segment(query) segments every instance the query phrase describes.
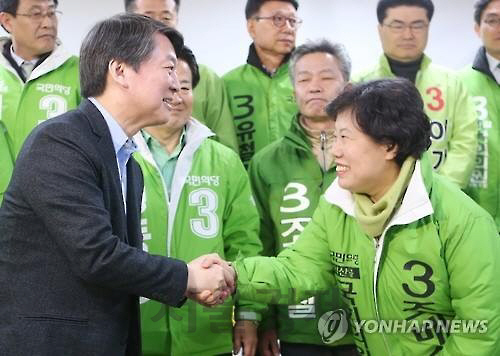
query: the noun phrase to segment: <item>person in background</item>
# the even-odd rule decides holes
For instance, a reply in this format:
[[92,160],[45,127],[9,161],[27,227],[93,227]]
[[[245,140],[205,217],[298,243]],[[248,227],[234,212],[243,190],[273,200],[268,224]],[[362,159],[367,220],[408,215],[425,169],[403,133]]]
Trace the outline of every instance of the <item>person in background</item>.
[[[145,185],[142,209],[142,229],[145,236],[144,249],[150,253],[189,261],[208,253],[216,253],[228,260],[234,260],[238,256],[253,256],[259,254],[262,248],[258,238],[259,222],[257,210],[252,200],[249,179],[237,153],[210,138],[214,135],[206,126],[191,117],[194,97],[193,92],[200,79],[198,68],[194,54],[186,47],[177,52],[178,61],[176,69],[180,87],[168,111],[168,122],[160,126],[148,127],[134,137],[139,149],[136,157],[142,169]],[[234,348],[237,353],[242,346],[244,356],[254,356],[257,343],[257,326],[260,316],[249,303],[237,302],[234,316],[236,321],[233,329],[233,299],[208,311],[190,300],[179,309],[164,306],[156,301],[143,299],[141,306],[143,345],[143,355],[230,355],[233,348],[232,333],[234,329]]]
[[[326,113],[325,108],[343,89],[349,81],[351,66],[350,59],[342,45],[332,43],[326,40],[308,42],[296,48],[290,59],[289,70],[299,111],[292,119],[291,127],[284,137],[262,149],[251,160],[249,172],[255,199],[260,212],[261,222],[260,237],[265,248],[263,255],[274,256],[284,249],[293,247],[299,235],[310,220],[321,196],[330,185],[335,177],[334,157],[332,150],[334,130],[334,122]],[[338,288],[332,288],[329,292],[308,298],[297,305],[279,306],[269,305],[270,309],[259,328],[259,351],[262,356],[278,355],[281,351],[282,356],[295,355],[357,355],[348,326],[347,307],[342,303]],[[333,310],[339,315],[344,334],[334,339],[318,332],[318,321]]]
[[4,193],[6,191],[13,169],[13,159],[7,139],[7,132],[3,122],[0,119],[0,207],[2,202]]
[[430,148],[431,161],[434,169],[462,188],[466,187],[474,165],[477,148],[477,124],[473,104],[463,84],[455,73],[443,67],[434,64],[424,53],[427,43],[430,23],[434,12],[432,0],[379,0],[377,6],[378,30],[384,54],[374,66],[354,76],[354,81],[365,81],[378,78],[403,77],[413,82],[423,98],[425,110],[431,121],[431,132],[432,144]]
[[235,68],[222,76],[228,92],[231,111],[238,141],[240,156],[246,168],[255,153],[270,143],[282,137],[289,128],[292,119],[298,110],[293,94],[293,89],[288,74],[288,68],[290,55],[295,46],[296,32],[302,21],[297,16],[298,2],[294,0],[247,0],[245,11],[247,23],[247,30],[253,41],[250,46],[246,64]]
[[[199,67],[200,80],[194,91],[193,117],[211,129],[217,136],[213,136],[216,140],[238,152],[238,145],[227,97],[227,93],[222,80],[215,72],[206,66],[200,64]],[[179,14],[180,0],[125,0],[125,8],[127,12],[142,14],[164,23],[170,27],[177,28]]]
[[475,165],[466,192],[472,198],[492,215],[500,232],[500,107],[500,0],[480,0],[475,3],[474,19],[475,23],[474,28],[481,40],[483,45],[478,51],[473,63],[462,69],[459,73],[474,101],[476,108],[478,127],[478,147]]
[[12,173],[13,163],[25,138],[38,123],[74,108],[80,103],[80,88],[78,73],[78,58],[69,54],[57,39],[57,27],[59,12],[57,8],[58,0],[0,0],[0,24],[11,36],[0,38],[0,205]]
[[[500,258],[500,241],[495,224],[491,217],[454,184],[432,170],[426,151],[430,145],[431,126],[418,91],[410,81],[402,78],[374,80],[345,89],[326,109],[335,122],[335,136],[333,148],[337,177],[321,198],[313,217],[292,248],[285,249],[276,257],[254,257],[241,259],[233,263],[237,278],[237,297],[263,302],[286,304],[291,299],[302,300],[319,290],[324,291],[337,286],[349,307],[354,338],[360,355],[497,355],[500,349]],[[320,331],[336,334],[338,330],[338,316],[332,315],[319,325]]]
[[4,122],[12,154],[16,157],[25,139],[32,129],[41,122],[61,114],[78,106],[81,100],[78,70],[78,58],[66,51],[57,38],[58,32],[58,17],[62,14],[57,8],[58,0],[0,0],[0,24],[11,36],[0,39],[0,93],[2,100],[0,119]]

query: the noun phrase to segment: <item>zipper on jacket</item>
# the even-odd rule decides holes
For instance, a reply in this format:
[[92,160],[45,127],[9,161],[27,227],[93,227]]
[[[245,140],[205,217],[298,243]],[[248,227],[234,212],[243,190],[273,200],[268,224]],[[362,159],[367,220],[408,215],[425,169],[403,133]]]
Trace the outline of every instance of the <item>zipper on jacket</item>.
[[323,162],[323,166],[321,170],[322,176],[321,189],[323,189],[325,176],[327,170],[326,163],[326,159],[325,150],[327,138],[326,133],[325,131],[321,131],[320,136],[320,145],[322,154]]
[[[381,321],[381,319],[378,306],[377,289],[378,270],[380,265],[380,261],[383,250],[385,235],[388,230],[390,226],[389,224],[383,232],[379,239],[374,239],[375,251],[373,279],[374,277],[373,286],[373,292],[376,315],[379,324]],[[381,334],[387,351],[387,355],[392,355],[391,350],[389,347],[384,333],[382,332]]]

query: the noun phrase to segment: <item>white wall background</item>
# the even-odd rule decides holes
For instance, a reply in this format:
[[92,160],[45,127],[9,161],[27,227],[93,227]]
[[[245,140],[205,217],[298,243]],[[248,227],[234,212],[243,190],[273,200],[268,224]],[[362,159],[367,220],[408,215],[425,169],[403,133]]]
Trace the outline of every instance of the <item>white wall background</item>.
[[[245,0],[181,0],[179,30],[184,34],[186,42],[194,51],[200,63],[206,64],[220,74],[245,62],[250,38],[247,33],[244,12]],[[323,37],[343,43],[347,48],[353,62],[353,70],[356,71],[374,62],[381,52],[376,26],[377,22],[375,11],[377,0],[299,0],[300,5],[298,14],[304,21],[298,32],[298,45],[308,39]],[[437,63],[457,69],[471,62],[480,43],[473,30],[473,21],[472,17],[474,0],[435,0],[435,14],[431,23],[429,41],[426,53]],[[123,11],[123,0],[59,0],[59,8],[63,13],[59,26],[59,36],[67,48],[73,53],[78,54],[80,43],[86,33],[96,21]]]

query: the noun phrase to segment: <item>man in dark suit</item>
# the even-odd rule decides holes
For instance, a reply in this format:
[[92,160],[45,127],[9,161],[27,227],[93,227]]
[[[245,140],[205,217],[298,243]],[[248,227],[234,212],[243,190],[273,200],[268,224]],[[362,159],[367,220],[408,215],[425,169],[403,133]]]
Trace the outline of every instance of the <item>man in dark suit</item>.
[[174,306],[181,305],[187,296],[211,306],[227,296],[233,282],[225,270],[229,267],[216,256],[203,256],[187,264],[178,260],[148,254],[142,251],[140,212],[143,184],[140,169],[131,156],[135,145],[131,138],[142,127],[165,123],[169,106],[179,87],[175,72],[176,58],[175,52],[183,46],[182,36],[176,31],[145,17],[134,15],[120,15],[98,23],[89,33],[82,44],[80,71],[82,94],[86,98],[78,109],[47,121],[37,127],[27,139],[20,154],[0,212],[0,355],[137,355],[141,353],[138,311],[138,296],[144,296]]

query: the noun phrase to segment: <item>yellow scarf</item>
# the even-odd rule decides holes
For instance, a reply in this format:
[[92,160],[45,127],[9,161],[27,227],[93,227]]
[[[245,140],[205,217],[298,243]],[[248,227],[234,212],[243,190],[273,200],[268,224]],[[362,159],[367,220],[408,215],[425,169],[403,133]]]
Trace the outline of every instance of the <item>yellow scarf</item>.
[[355,216],[357,220],[366,234],[372,237],[376,237],[381,235],[388,222],[400,204],[413,173],[415,165],[415,159],[410,156],[403,163],[397,179],[390,188],[379,201],[374,204],[366,194],[353,193],[355,205]]

